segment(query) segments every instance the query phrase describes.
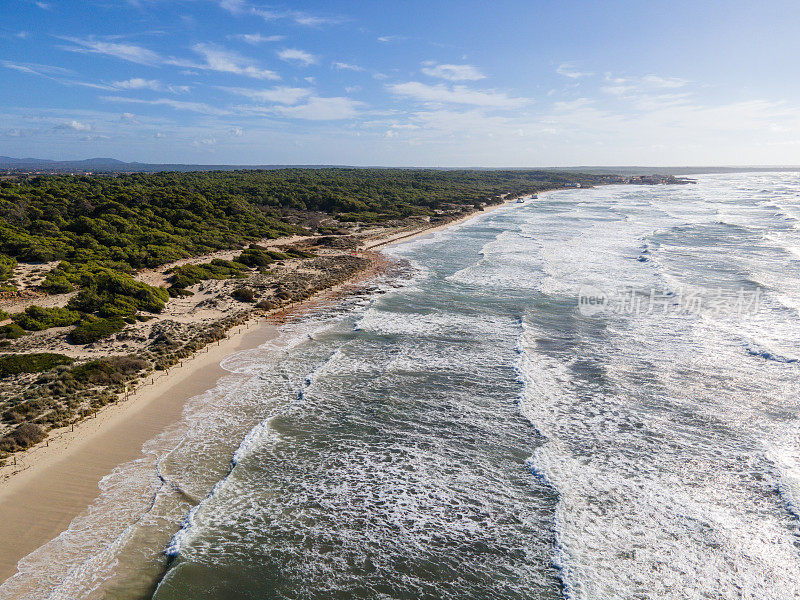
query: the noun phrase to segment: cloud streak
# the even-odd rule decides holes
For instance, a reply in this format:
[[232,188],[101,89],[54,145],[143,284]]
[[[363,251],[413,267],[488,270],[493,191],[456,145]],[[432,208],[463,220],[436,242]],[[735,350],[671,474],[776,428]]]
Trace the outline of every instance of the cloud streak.
[[294,104],[307,97],[311,96],[313,92],[310,88],[285,87],[281,86],[276,88],[256,90],[238,87],[223,87],[219,89],[246,97],[254,101],[263,102],[277,103],[289,105]]
[[64,37],[60,39],[71,42],[74,46],[61,46],[62,49],[79,53],[91,53],[100,54],[143,65],[155,66],[162,63],[163,59],[158,53],[137,45],[71,37]]
[[475,90],[462,85],[449,86],[444,84],[429,85],[421,82],[412,81],[387,86],[391,93],[419,101],[433,103],[473,105],[488,108],[518,108],[527,104],[531,101],[526,98],[511,97],[502,92],[495,91]]
[[228,39],[235,39],[253,45],[277,42],[284,40],[286,36],[278,35],[264,36],[258,33],[251,34],[239,34],[228,36]]
[[312,54],[302,50],[294,48],[281,50],[277,53],[278,57],[282,60],[295,63],[305,67],[317,63],[318,59]]
[[475,66],[463,64],[462,65],[450,64],[438,64],[432,61],[426,61],[423,65],[422,72],[431,77],[439,78],[451,81],[474,81],[486,78]]

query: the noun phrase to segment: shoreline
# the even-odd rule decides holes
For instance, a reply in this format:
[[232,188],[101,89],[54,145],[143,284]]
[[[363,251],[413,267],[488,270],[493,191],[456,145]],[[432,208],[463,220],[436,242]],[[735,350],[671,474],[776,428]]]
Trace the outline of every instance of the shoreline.
[[98,411],[95,416],[78,422],[73,429],[59,431],[44,442],[16,455],[17,465],[7,465],[0,470],[0,513],[4,517],[0,522],[0,583],[14,575],[20,560],[67,529],[72,520],[87,510],[100,493],[99,482],[116,467],[140,456],[143,444],[180,419],[188,399],[214,387],[227,372],[219,365],[222,360],[233,353],[258,347],[278,335],[277,324],[282,320],[314,309],[380,273],[381,247],[403,242],[449,228],[516,202],[515,197],[470,213],[444,223],[369,241],[362,246],[367,253],[378,255],[372,266],[296,305],[250,317],[246,327],[232,328],[218,344],[211,343],[189,358],[156,377],[153,384],[141,383],[126,401],[122,399]]
[[233,353],[257,347],[278,335],[277,326],[262,318],[259,323],[242,334],[232,335],[228,338],[187,360],[186,364],[156,379],[153,385],[142,386],[127,400],[120,401],[97,413],[97,417],[80,421],[74,428],[50,439],[49,445],[32,447],[23,458],[35,460],[29,467],[10,476],[0,486],[0,569],[0,581],[4,581],[15,574],[18,561],[67,529],[73,519],[85,511],[100,493],[99,482],[117,466],[141,457],[143,444],[180,419],[187,400],[214,387],[219,379],[228,373],[220,365],[221,360]]
[[[453,226],[461,224],[472,219],[492,212],[498,209],[517,203],[517,198],[527,198],[526,202],[534,200],[528,195],[508,199],[496,204],[488,205],[479,211],[474,211],[456,218],[448,222],[422,228],[412,232],[402,232],[394,236],[390,236],[365,244],[365,248],[372,250],[378,249],[382,247],[404,242],[423,236],[447,229]],[[538,192],[536,196],[558,190],[554,189]]]

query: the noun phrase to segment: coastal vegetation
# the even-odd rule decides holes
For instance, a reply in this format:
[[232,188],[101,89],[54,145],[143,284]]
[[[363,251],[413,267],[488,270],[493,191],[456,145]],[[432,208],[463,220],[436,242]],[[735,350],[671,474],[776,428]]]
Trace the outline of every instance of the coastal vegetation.
[[[226,335],[227,330],[244,322],[252,311],[280,309],[343,282],[371,264],[369,258],[353,255],[359,245],[382,232],[414,230],[443,223],[511,197],[569,185],[602,183],[603,177],[545,171],[455,171],[388,169],[285,169],[256,171],[132,174],[109,176],[41,176],[0,182],[0,292],[53,297],[47,306],[24,304],[25,308],[0,314],[0,345],[8,353],[0,357],[0,454],[17,451],[40,441],[50,429],[72,424],[122,396],[131,386],[140,385]],[[211,321],[174,320],[160,316],[172,299],[216,315]],[[56,352],[83,345],[76,359]],[[161,277],[142,277],[143,271],[160,269]],[[293,241],[270,243],[281,236]],[[209,256],[201,262],[192,257]]]
[[102,267],[128,272],[263,239],[309,232],[308,213],[325,213],[340,222],[382,222],[414,216],[429,216],[446,205],[473,207],[499,201],[502,194],[524,194],[574,183],[588,185],[601,181],[602,177],[549,171],[492,171],[376,169],[284,169],[255,171],[131,174],[104,177],[76,176],[38,176],[22,182],[0,181],[0,272],[0,281],[14,260],[33,262],[66,261],[45,283],[45,288],[66,289],[68,283],[74,285],[82,272]]
[[0,378],[22,373],[35,373],[51,369],[60,365],[71,364],[75,360],[63,355],[51,353],[37,353],[33,354],[12,354],[0,355]]

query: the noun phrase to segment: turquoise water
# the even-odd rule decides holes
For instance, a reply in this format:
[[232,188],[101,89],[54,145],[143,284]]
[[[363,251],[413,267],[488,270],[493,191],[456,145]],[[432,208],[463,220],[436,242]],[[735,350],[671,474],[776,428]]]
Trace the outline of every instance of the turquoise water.
[[[285,327],[279,340],[225,360],[231,375],[189,405],[183,422],[148,445],[145,457],[108,477],[99,502],[64,535],[27,558],[18,577],[0,587],[0,598],[152,597],[158,600],[274,598],[548,598],[800,599],[800,428],[798,398],[800,279],[800,177],[786,173],[702,176],[696,186],[619,186],[548,193],[536,201],[511,205],[445,231],[388,250],[406,265],[404,277],[384,283],[339,307]],[[580,302],[587,294],[605,298],[599,310],[586,311]]]

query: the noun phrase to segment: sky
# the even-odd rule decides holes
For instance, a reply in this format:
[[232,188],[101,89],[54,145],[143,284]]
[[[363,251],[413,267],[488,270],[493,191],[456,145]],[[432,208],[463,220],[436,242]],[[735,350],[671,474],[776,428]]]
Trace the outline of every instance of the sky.
[[64,160],[100,157],[154,163],[521,167],[593,165],[800,165],[800,5],[795,1],[700,1],[388,0],[267,3],[256,0],[0,0],[0,155]]

